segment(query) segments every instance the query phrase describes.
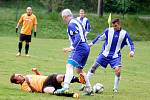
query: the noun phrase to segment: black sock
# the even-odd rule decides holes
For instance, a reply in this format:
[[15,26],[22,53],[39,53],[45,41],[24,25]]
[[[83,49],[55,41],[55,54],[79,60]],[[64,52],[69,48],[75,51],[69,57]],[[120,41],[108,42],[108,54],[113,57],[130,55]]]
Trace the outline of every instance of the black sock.
[[79,78],[75,76],[74,75],[71,81],[71,83],[78,82],[76,83],[80,83]]
[[74,93],[70,93],[66,92],[67,93],[62,93],[56,94],[54,95],[60,96],[73,97]]
[[29,46],[30,45],[26,43],[25,48],[25,54],[28,54]]
[[21,54],[22,46],[22,42],[19,42],[18,45],[19,51]]

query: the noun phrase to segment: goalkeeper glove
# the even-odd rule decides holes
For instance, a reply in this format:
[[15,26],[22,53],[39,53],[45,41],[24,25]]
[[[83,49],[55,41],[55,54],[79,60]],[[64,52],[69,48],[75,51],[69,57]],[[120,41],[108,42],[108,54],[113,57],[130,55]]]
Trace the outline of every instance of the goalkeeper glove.
[[18,32],[18,28],[16,26],[16,34]]
[[36,37],[36,32],[34,32],[34,37]]

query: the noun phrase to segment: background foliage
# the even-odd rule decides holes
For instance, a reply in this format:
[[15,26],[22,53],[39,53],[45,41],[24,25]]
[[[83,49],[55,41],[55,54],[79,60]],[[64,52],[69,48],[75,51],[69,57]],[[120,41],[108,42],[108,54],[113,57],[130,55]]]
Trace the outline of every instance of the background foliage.
[[122,20],[122,24],[123,28],[129,32],[133,40],[150,40],[149,29],[150,31],[150,19],[148,10],[149,10],[148,0],[146,0],[143,2],[140,0],[125,0],[125,3],[124,0],[104,0],[104,16],[102,17],[98,17],[96,13],[97,9],[97,0],[45,0],[0,0],[0,15],[1,13],[0,22],[0,36],[16,36],[15,31],[15,27],[18,20],[21,15],[21,14],[25,13],[25,10],[27,6],[32,6],[33,8],[33,13],[37,16],[38,20],[38,30],[37,37],[42,38],[67,38],[66,31],[67,26],[63,21],[61,17],[60,11],[65,8],[70,8],[73,12],[75,17],[79,16],[78,12],[80,8],[84,8],[86,11],[86,15],[89,19],[91,23],[92,28],[91,32],[88,36],[88,39],[92,39],[98,35],[100,33],[106,28],[108,27],[108,25],[107,21],[109,14],[109,12],[112,12],[112,18],[119,18]]

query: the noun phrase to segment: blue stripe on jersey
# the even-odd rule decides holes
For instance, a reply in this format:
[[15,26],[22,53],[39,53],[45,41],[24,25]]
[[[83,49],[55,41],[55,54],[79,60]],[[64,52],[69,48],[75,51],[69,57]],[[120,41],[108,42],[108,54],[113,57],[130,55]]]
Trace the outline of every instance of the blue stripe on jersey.
[[119,56],[121,56],[120,51],[124,46],[128,44],[128,45],[130,49],[130,51],[133,51],[134,53],[135,47],[134,49],[134,45],[128,33],[124,30],[118,31],[114,31],[114,28],[108,28],[103,32],[101,32],[103,33],[99,35],[91,42],[94,44],[99,40],[105,40],[105,43],[103,44],[101,53],[106,57],[110,57],[115,58]]
[[90,32],[91,28],[89,20],[88,21],[87,19],[85,28],[86,32]]
[[127,40],[126,38],[126,41],[130,49],[130,51],[134,51],[135,50],[134,45],[128,33],[126,35]]
[[77,20],[80,21],[83,26],[85,30],[85,32],[90,32],[91,28],[90,21],[89,22],[88,18],[84,17],[77,17]]
[[113,35],[112,42],[110,49],[110,51],[108,55],[108,57],[112,57],[115,52],[117,43],[118,43],[119,35],[120,31],[115,31]]
[[69,23],[68,24],[68,36],[72,47],[73,46],[75,49],[77,45],[81,43],[86,42],[86,40],[84,32],[85,32],[83,27],[81,23],[75,19],[71,19]]

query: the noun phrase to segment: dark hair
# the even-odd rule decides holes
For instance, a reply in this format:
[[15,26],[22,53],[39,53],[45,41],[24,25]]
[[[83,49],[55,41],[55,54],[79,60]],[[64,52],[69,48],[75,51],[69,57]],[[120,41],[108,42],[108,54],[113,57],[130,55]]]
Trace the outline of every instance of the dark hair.
[[17,80],[15,78],[14,80],[15,74],[12,74],[10,78],[10,82],[12,83],[16,83]]
[[116,18],[112,20],[112,24],[116,24],[114,23],[118,22],[120,23],[120,19],[118,18]]

